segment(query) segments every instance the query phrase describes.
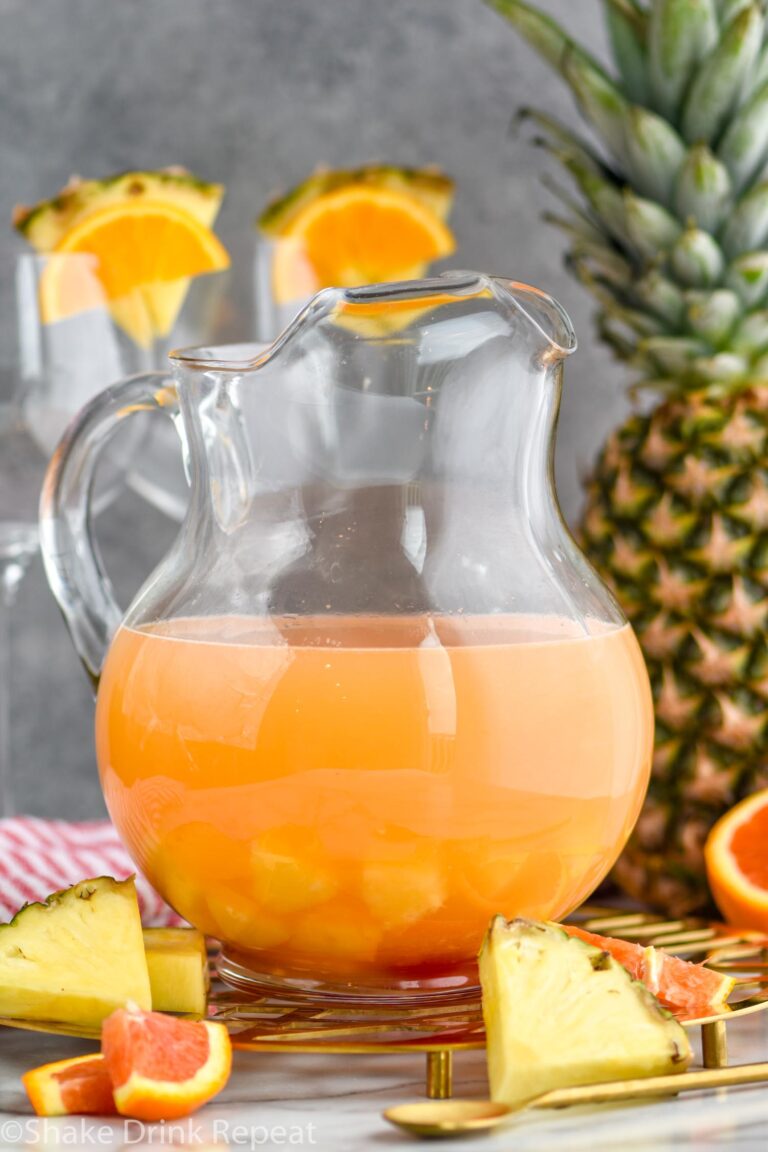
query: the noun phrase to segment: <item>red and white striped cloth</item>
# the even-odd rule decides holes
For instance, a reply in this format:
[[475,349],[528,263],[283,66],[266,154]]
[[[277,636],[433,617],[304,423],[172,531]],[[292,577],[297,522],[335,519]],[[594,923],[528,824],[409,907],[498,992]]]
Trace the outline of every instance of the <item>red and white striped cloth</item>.
[[70,822],[29,817],[16,817],[0,820],[0,922],[9,920],[23,904],[43,900],[51,893],[82,880],[107,875],[120,880],[134,873],[143,924],[163,926],[183,923],[175,912],[167,905],[144,877],[137,872],[110,821]]

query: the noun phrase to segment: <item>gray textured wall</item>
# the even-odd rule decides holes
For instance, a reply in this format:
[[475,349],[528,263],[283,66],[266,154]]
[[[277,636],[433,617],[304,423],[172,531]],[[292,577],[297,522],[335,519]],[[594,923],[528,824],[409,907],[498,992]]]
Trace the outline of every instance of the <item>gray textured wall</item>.
[[[456,177],[458,193],[453,221],[460,242],[457,263],[533,282],[555,294],[570,311],[582,340],[581,350],[568,369],[558,452],[558,482],[563,506],[570,519],[579,511],[579,482],[603,436],[622,414],[621,374],[592,337],[589,303],[561,268],[561,240],[537,220],[543,198],[538,181],[544,159],[508,132],[512,112],[522,103],[537,103],[563,116],[573,115],[567,94],[497,16],[476,0],[73,0],[0,0],[0,217],[6,221],[15,200],[30,202],[51,195],[73,171],[95,176],[128,167],[154,167],[176,162],[229,186],[219,231],[234,252],[250,244],[250,221],[272,191],[299,181],[319,162],[338,167],[377,159],[406,164],[436,163]],[[15,620],[13,742],[19,804],[30,811],[84,818],[102,811],[92,752],[92,701],[37,561],[22,588]],[[107,560],[125,597],[136,588],[170,539],[171,528],[161,515],[127,497],[102,530]],[[603,42],[597,0],[541,0],[543,5],[601,50]]]

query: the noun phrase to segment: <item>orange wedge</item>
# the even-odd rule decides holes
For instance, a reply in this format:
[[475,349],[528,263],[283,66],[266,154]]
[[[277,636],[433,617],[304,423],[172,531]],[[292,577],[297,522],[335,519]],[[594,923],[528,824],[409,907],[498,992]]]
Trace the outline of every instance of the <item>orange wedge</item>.
[[575,936],[611,954],[633,977],[646,985],[657,997],[661,1003],[683,1020],[692,1020],[718,1014],[726,1010],[728,997],[736,981],[700,964],[689,962],[657,948],[595,934],[573,925],[561,924],[561,928],[571,936]]
[[108,1115],[117,1114],[110,1080],[103,1055],[97,1054],[75,1057],[44,1065],[29,1071],[22,1076],[22,1081],[35,1112],[38,1116],[57,1116],[73,1114]]
[[[188,278],[228,268],[229,255],[213,232],[186,210],[161,200],[117,201],[88,214],[63,235],[41,277],[40,296],[43,322],[51,323],[87,309],[106,299],[116,319],[136,342],[146,347],[156,335],[166,334],[172,324],[184,294]],[[72,255],[90,256],[91,264],[63,258]]]
[[768,790],[763,790],[745,799],[735,806],[714,825],[705,845],[705,860],[710,887],[717,906],[728,921],[738,926],[768,932]]
[[305,297],[324,287],[351,287],[372,283],[420,278],[430,263],[451,253],[455,246],[453,234],[440,217],[409,193],[365,184],[354,184],[319,196],[305,205],[276,240],[272,269],[273,292],[278,303],[288,303]]
[[192,1021],[134,1009],[118,1009],[102,1025],[102,1050],[113,1089],[115,1103],[119,1114],[146,1121],[165,1120],[188,1115],[217,1094],[227,1082],[231,1068],[231,1043],[224,1024],[205,1021]]

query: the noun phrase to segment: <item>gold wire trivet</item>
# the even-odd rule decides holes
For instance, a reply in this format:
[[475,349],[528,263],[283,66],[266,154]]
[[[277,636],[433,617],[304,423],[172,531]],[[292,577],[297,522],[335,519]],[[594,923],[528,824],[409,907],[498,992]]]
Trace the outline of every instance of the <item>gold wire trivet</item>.
[[[279,1001],[271,997],[232,989],[215,979],[209,1002],[209,1018],[226,1023],[235,1048],[253,1051],[289,1051],[295,1053],[354,1054],[423,1053],[427,1058],[427,1095],[434,1099],[451,1096],[453,1053],[484,1048],[485,1042],[480,999],[474,996],[451,1003],[417,1006],[388,1005],[380,1006]],[[737,980],[726,1009],[716,1016],[680,1021],[687,1027],[701,1027],[704,1068],[724,1067],[727,1063],[726,1022],[768,1007],[768,935],[701,920],[668,920],[652,913],[619,911],[614,908],[586,905],[570,918],[572,922],[594,933],[659,947],[688,960],[704,962]],[[74,1026],[0,1019],[0,1025],[85,1038],[98,1038],[98,1030]]]

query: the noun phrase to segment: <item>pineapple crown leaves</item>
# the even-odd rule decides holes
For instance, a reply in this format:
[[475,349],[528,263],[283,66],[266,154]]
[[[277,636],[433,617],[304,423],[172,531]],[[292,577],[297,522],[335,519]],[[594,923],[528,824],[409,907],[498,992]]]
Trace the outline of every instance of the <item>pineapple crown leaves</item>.
[[613,58],[613,74],[551,18],[524,0],[487,0],[564,79],[599,146],[540,110],[524,109],[518,117],[534,127],[534,141],[561,165],[578,191],[575,198],[549,181],[564,210],[545,216],[569,235],[568,267],[599,301],[598,330],[620,359],[632,364],[650,386],[670,392],[702,388],[727,391],[762,381],[768,361],[768,73],[767,0],[601,0]]

